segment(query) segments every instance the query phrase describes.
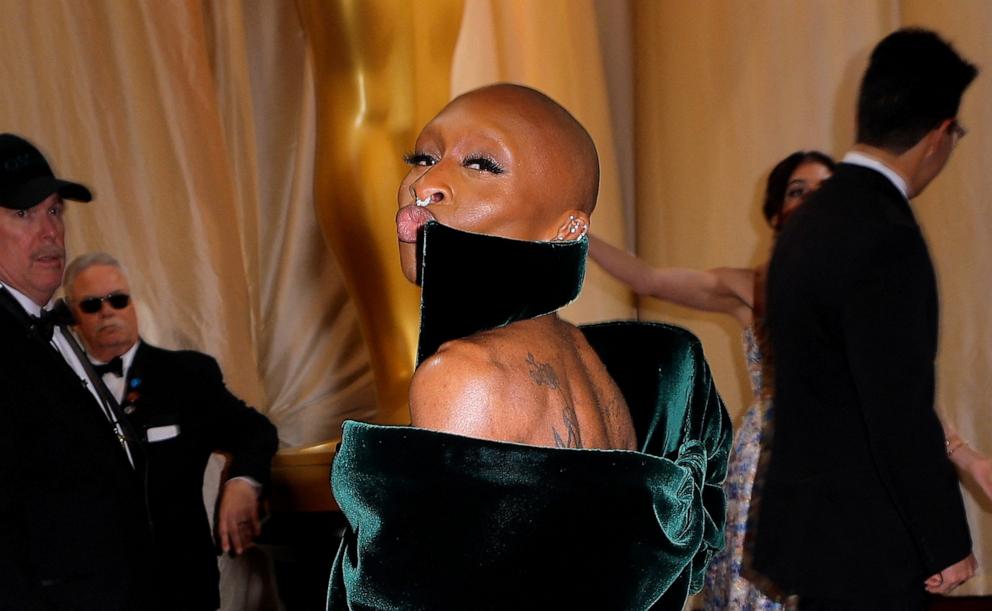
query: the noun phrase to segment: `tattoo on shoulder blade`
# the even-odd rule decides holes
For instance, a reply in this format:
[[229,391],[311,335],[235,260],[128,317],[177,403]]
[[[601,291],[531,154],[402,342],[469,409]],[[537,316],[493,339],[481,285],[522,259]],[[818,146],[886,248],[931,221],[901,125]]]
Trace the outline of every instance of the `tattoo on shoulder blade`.
[[559,391],[563,401],[562,416],[565,432],[564,440],[556,427],[551,426],[555,447],[583,448],[577,415],[571,400],[562,387],[556,372],[550,363],[538,362],[532,354],[528,353],[526,361],[529,371],[529,375],[538,386],[546,386],[551,389]]
[[563,409],[562,418],[567,434],[567,439],[563,440],[555,427],[551,427],[556,447],[579,448],[583,448],[579,429],[579,425],[574,408],[570,403],[566,403],[566,405]]
[[548,363],[538,363],[532,353],[528,353],[526,361],[529,368],[529,372],[530,376],[535,383],[540,386],[547,386],[552,389],[556,390],[560,389],[560,385],[558,377],[552,366]]

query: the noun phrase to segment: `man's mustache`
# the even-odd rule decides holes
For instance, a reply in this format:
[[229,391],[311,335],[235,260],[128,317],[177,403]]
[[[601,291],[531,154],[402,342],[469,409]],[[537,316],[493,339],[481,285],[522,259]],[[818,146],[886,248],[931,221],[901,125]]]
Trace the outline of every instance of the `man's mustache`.
[[34,259],[49,258],[56,258],[65,259],[65,248],[56,245],[48,244],[42,246],[31,254]]
[[117,320],[110,320],[103,322],[98,325],[96,331],[101,332],[107,330],[119,330],[124,328],[124,324]]

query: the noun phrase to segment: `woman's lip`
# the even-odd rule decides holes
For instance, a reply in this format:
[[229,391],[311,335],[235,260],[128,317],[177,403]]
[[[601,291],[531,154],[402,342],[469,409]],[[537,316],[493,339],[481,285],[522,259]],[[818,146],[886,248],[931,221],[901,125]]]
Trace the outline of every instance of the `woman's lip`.
[[410,204],[400,208],[397,213],[396,218],[397,235],[400,242],[409,243],[416,243],[419,229],[430,220],[434,220],[434,215],[425,207],[419,207],[414,204]]

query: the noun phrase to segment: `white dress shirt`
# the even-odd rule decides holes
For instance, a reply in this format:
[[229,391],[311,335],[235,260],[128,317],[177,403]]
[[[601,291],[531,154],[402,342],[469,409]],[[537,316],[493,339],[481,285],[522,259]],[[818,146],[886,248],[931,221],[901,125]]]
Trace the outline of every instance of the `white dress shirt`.
[[[110,372],[103,374],[102,378],[104,383],[112,395],[117,399],[119,403],[123,403],[126,392],[126,382],[129,369],[132,363],[140,341],[138,341],[130,349],[120,356],[122,361],[122,375],[118,376]],[[92,364],[104,364],[103,362],[91,359]]]

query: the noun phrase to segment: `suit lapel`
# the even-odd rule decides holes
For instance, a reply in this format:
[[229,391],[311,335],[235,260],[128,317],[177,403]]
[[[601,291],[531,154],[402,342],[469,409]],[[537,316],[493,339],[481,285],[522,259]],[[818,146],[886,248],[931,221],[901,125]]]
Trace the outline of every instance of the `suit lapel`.
[[4,341],[6,349],[21,373],[24,384],[36,390],[39,395],[45,397],[45,404],[57,407],[56,412],[68,410],[81,413],[83,418],[92,419],[119,450],[120,459],[127,465],[128,471],[134,472],[123,449],[118,442],[111,423],[103,412],[102,407],[74,370],[58,351],[48,343],[31,336],[17,315],[10,308],[0,307],[0,335]]
[[148,361],[150,357],[150,350],[147,344],[139,339],[139,344],[134,357],[126,373],[124,398],[122,404],[127,414],[133,413],[143,390],[145,371],[149,370]]

